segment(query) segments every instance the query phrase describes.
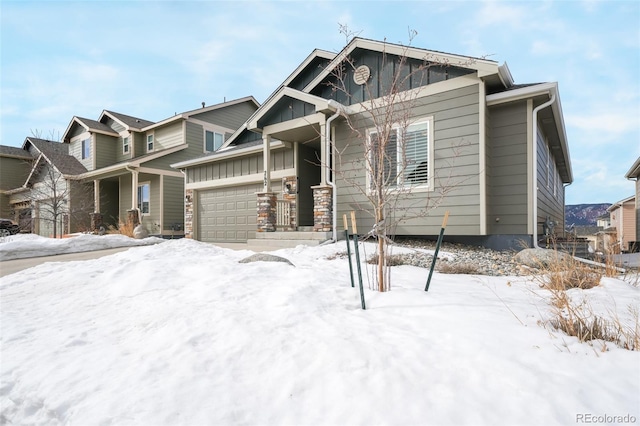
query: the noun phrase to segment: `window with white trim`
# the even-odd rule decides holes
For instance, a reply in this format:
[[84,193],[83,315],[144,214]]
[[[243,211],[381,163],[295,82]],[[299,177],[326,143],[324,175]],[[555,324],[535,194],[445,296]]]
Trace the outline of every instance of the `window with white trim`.
[[87,159],[91,157],[91,138],[87,138],[89,139],[82,140],[82,159]]
[[[376,176],[382,186],[390,187],[429,186],[430,170],[431,119],[408,126],[403,134],[403,128],[397,127],[392,128],[383,151],[379,147],[380,140],[378,132],[374,131],[369,132],[370,154],[370,160],[371,168],[370,173],[369,188],[373,189]],[[377,170],[381,170],[380,175]]]
[[123,150],[123,154],[129,153],[130,147],[130,141],[129,137],[123,137],[123,146],[122,144]]
[[150,152],[154,150],[154,134],[149,134],[148,136],[147,134],[146,147],[147,152]]
[[144,183],[140,183],[137,190],[138,192],[138,204],[137,206],[141,214],[150,214],[150,183],[146,182]]
[[205,152],[212,152],[216,151],[221,147],[224,142],[224,134],[216,132],[207,130],[205,130]]

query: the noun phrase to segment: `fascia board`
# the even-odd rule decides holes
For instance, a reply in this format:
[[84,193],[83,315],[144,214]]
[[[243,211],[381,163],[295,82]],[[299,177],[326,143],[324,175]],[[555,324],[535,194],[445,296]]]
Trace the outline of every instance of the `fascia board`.
[[70,131],[74,124],[77,124],[81,126],[86,130],[84,131],[89,131],[90,129],[83,123],[79,120],[77,116],[74,116],[67,127],[67,128],[63,134],[62,139],[63,141],[67,141],[67,135]]
[[330,61],[334,59],[337,54],[323,50],[319,49],[315,49],[287,78],[283,83],[283,86],[288,86],[314,59],[318,57],[326,59]]
[[121,125],[128,131],[132,130],[139,131],[141,130],[138,128],[133,128],[126,123],[122,121],[118,118],[110,113],[106,110],[103,110],[98,120],[100,123],[104,116],[106,116],[112,119],[117,122]]
[[638,158],[634,163],[629,170],[625,175],[625,178],[630,180],[635,178],[637,180],[640,176],[640,157],[638,157]]
[[312,95],[287,87],[282,87],[277,94],[261,107],[258,114],[254,115],[248,123],[247,128],[250,130],[258,129],[258,121],[277,104],[277,102],[285,96],[300,100],[307,103],[312,104],[316,107],[316,111],[319,111],[327,109],[332,109],[329,105],[328,100],[323,98]]

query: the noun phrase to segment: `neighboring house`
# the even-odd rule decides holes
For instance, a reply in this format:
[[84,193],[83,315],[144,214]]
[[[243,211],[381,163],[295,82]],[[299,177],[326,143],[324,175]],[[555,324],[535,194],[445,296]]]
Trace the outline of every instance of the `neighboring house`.
[[[22,149],[4,147],[0,148],[0,159],[2,167],[2,208],[9,218],[26,223],[33,219],[32,231],[45,236],[53,236],[52,228],[46,224],[52,222],[45,213],[44,203],[37,201],[50,166],[56,171],[55,177],[70,184],[59,193],[68,194],[69,199],[63,208],[69,211],[60,217],[56,234],[93,230],[101,226],[117,226],[130,220],[141,223],[151,235],[178,237],[184,234],[184,178],[182,173],[170,167],[171,163],[182,161],[216,151],[259,106],[253,96],[239,99],[178,114],[157,123],[106,110],[95,120],[74,116],[63,135],[62,143],[27,138]],[[78,203],[81,193],[83,200],[81,209]],[[5,173],[16,178],[5,180]]]
[[637,243],[636,247],[634,251],[640,251],[640,247],[637,246],[640,245],[640,156],[638,158],[626,174],[625,177],[630,180],[635,180],[635,223],[636,231],[635,240]]
[[[73,156],[69,154],[68,145],[58,142],[32,137],[27,137],[21,150],[23,162],[15,171],[21,175],[22,182],[18,183],[17,177],[5,193],[8,197],[8,207],[9,217],[19,223],[23,231],[31,232],[48,237],[59,236],[65,233],[86,231],[90,228],[89,215],[93,210],[92,188],[81,182],[76,176],[86,172],[86,168]],[[27,177],[23,177],[25,165],[28,169]],[[15,159],[18,153],[14,147]],[[3,147],[6,152],[8,147]]]
[[103,111],[97,121],[78,117],[73,118],[63,136],[64,143],[68,145],[70,151],[87,170],[77,177],[94,185],[94,203],[93,228],[101,224],[114,226],[132,219],[133,223],[140,221],[151,235],[168,236],[179,236],[184,234],[184,179],[182,173],[170,167],[171,163],[196,157],[215,150],[260,106],[252,96],[230,101],[181,113],[156,123],[107,110]]
[[[356,38],[337,54],[315,49],[217,153],[173,164],[185,172],[186,204],[186,236],[205,241],[246,241],[256,237],[256,233],[278,229],[294,231],[311,229],[335,240],[342,215],[356,209],[360,233],[365,234],[375,225],[362,206],[366,204],[363,196],[346,181],[346,174],[366,185],[369,172],[361,166],[366,144],[372,141],[371,117],[363,117],[361,132],[368,135],[366,140],[356,138],[343,116],[364,116],[362,104],[385,94],[375,91],[385,83],[385,70],[402,55],[408,58],[407,69],[422,63],[426,57],[433,64],[423,76],[412,80],[410,90],[414,97],[407,135],[416,136],[412,154],[405,160],[394,156],[394,166],[402,161],[416,163],[417,180],[409,174],[398,177],[398,186],[412,180],[418,184],[403,209],[438,195],[447,176],[452,177],[458,184],[443,200],[441,205],[426,216],[399,223],[395,235],[434,236],[439,233],[444,212],[451,211],[445,237],[497,248],[518,247],[532,244],[547,230],[564,231],[564,186],[573,180],[560,99],[556,82],[514,86],[507,64]],[[333,89],[336,69],[346,71],[345,86],[349,94],[343,95]],[[352,58],[361,73],[341,67],[346,56]],[[364,82],[374,93],[364,90]]]
[[10,194],[7,192],[24,185],[32,167],[33,155],[28,151],[18,147],[6,146],[0,145],[0,217],[11,219],[15,219],[14,213],[10,205],[9,200]]
[[613,252],[623,252],[632,251],[631,243],[637,241],[636,226],[636,196],[631,196],[615,203],[608,209],[611,221],[611,228],[615,229],[615,239],[612,243],[612,248]]

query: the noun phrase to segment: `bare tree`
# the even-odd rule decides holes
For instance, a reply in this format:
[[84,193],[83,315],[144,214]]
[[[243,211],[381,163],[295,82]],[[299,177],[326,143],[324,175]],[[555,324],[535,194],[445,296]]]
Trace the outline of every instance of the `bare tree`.
[[73,175],[63,173],[73,159],[68,153],[66,145],[52,140],[55,133],[51,132],[52,139],[42,139],[40,131],[32,131],[35,137],[43,140],[45,145],[40,145],[37,149],[42,149],[46,146],[45,152],[41,152],[33,161],[31,174],[28,183],[29,191],[27,197],[32,206],[36,208],[38,220],[44,223],[50,223],[53,236],[61,236],[66,230],[71,231],[70,224],[74,223],[74,230],[84,230],[89,228],[89,215],[93,210],[93,190],[92,186],[75,179]]
[[[446,196],[462,182],[452,179],[450,167],[446,175],[436,176],[435,170],[429,170],[429,165],[434,163],[425,147],[432,143],[433,122],[416,122],[414,110],[419,98],[419,90],[427,81],[429,69],[433,67],[446,67],[450,65],[430,54],[419,60],[409,58],[407,52],[417,32],[409,30],[409,45],[402,47],[400,53],[388,54],[386,47],[382,53],[378,76],[369,76],[369,70],[350,57],[345,57],[340,65],[333,70],[333,80],[329,83],[338,99],[358,107],[342,115],[354,136],[346,146],[339,150],[334,147],[334,155],[339,163],[335,168],[336,173],[359,194],[358,198],[366,201],[356,204],[357,208],[372,217],[374,225],[367,234],[377,240],[377,290],[384,291],[390,290],[390,269],[387,264],[391,241],[399,224],[408,220],[427,216],[429,212],[440,205]],[[355,78],[363,88],[363,98],[353,100],[350,80]],[[364,149],[363,155],[345,160],[345,153],[355,149]],[[450,147],[454,153],[453,158],[459,154],[466,143],[462,139],[457,146]],[[341,25],[340,30],[348,41],[355,35],[345,26]],[[415,196],[416,189],[427,186],[430,190]],[[366,183],[362,179],[362,170],[367,172]]]

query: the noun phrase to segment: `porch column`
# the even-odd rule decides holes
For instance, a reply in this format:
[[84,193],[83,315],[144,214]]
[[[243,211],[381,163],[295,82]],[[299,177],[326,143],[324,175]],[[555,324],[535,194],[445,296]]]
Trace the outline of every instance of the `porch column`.
[[330,167],[329,161],[326,144],[326,118],[325,116],[320,124],[320,143],[321,151],[320,149],[321,171],[321,179],[320,186],[327,186],[326,177],[326,168]]
[[101,180],[97,179],[93,181],[94,185],[94,213],[100,213],[100,181]]
[[332,190],[331,186],[325,185],[320,185],[311,187],[313,191],[314,207],[314,232],[331,232],[333,228],[333,221]]
[[132,202],[131,209],[137,209],[138,205],[138,171],[134,170],[131,170],[132,176]]
[[268,135],[263,135],[263,164],[264,168],[263,183],[263,192],[267,193],[271,192],[271,163],[270,148],[271,136],[267,134]]

